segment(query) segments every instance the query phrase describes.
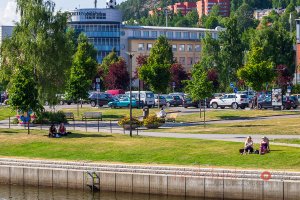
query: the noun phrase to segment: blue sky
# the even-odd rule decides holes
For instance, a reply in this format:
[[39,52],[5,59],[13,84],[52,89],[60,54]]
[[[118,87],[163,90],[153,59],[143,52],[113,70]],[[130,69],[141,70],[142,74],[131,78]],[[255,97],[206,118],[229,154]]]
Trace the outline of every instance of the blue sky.
[[[15,0],[0,0],[0,24],[4,25],[8,25],[12,24],[12,21],[17,19],[15,12],[16,9]],[[67,10],[74,9],[75,7],[79,8],[89,8],[94,6],[94,0],[53,0],[56,4],[56,9]],[[98,0],[98,8],[102,8],[106,6],[105,5],[106,0]],[[117,0],[117,4],[122,2],[126,0]]]

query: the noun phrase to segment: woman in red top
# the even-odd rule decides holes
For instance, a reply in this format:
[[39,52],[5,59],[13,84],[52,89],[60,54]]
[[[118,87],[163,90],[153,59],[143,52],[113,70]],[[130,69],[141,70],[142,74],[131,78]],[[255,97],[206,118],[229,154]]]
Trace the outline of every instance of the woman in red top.
[[66,129],[64,125],[64,123],[61,123],[59,127],[59,133],[62,135],[66,135],[67,133],[66,134]]

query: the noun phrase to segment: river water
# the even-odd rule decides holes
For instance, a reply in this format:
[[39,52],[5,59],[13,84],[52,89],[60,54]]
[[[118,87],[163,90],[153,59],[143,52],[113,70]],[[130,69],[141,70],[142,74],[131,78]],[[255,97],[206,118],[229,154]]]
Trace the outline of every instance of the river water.
[[190,198],[169,196],[151,195],[137,194],[125,193],[103,192],[97,192],[93,194],[91,191],[65,189],[41,187],[20,186],[10,185],[0,185],[0,200],[195,200],[200,198]]

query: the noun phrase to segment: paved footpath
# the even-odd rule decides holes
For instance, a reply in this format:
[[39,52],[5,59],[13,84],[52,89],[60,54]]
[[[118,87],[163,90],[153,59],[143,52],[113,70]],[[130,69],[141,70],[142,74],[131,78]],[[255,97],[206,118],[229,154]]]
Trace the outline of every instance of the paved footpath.
[[[154,137],[179,138],[192,139],[217,140],[239,142],[243,143],[249,135],[241,134],[193,134],[183,133],[161,132],[151,132],[142,129],[138,130],[133,130],[134,135],[138,134],[139,136]],[[73,122],[66,125],[67,129],[71,131],[75,130],[93,132],[98,132],[98,122],[91,121],[87,122],[81,121],[75,121],[75,127]],[[108,122],[110,121],[102,121],[99,125],[99,132],[107,133],[124,134],[129,134],[129,131],[125,131],[117,125],[117,121]],[[268,137],[271,141],[274,139],[300,139],[300,135],[258,135],[251,135],[255,143],[259,143],[261,141],[261,137],[264,136]],[[171,127],[182,126],[196,126],[202,123],[168,123],[165,128]],[[212,121],[208,123],[232,123],[239,122],[252,121],[255,119],[247,120],[226,120]],[[289,115],[287,116],[280,116],[264,117],[260,117],[259,120],[264,120],[278,118],[292,118],[300,116]],[[296,147],[300,148],[300,144],[273,143],[270,144],[277,145]],[[0,128],[8,128],[9,126],[8,120],[2,120],[0,123]],[[29,129],[48,130],[49,125],[45,126],[40,126],[32,127]],[[16,125],[11,125],[11,128],[16,129],[24,129],[24,127]]]

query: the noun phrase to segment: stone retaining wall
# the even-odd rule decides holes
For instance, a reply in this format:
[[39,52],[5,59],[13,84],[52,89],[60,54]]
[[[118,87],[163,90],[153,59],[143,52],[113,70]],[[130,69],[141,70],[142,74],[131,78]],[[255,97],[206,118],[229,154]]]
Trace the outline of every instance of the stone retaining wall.
[[265,181],[260,178],[261,171],[251,171],[199,168],[179,168],[155,166],[114,165],[87,163],[63,162],[38,161],[8,160],[0,159],[0,184],[8,184],[41,186],[78,189],[87,190],[87,185],[88,179],[86,175],[86,171],[93,171],[101,178],[98,186],[101,190],[105,191],[169,195],[223,199],[275,199],[296,200],[300,199],[300,173],[294,172],[272,172],[271,180]]

